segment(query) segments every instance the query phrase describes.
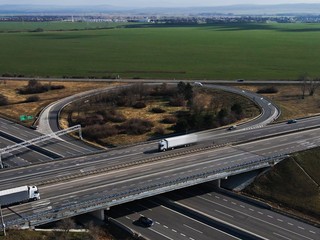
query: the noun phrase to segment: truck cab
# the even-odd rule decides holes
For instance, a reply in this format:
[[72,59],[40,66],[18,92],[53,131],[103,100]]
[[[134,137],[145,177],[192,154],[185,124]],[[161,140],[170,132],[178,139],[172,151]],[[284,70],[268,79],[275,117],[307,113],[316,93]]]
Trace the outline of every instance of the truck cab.
[[29,192],[29,197],[30,201],[31,199],[35,200],[39,200],[40,198],[40,194],[37,187],[35,186],[28,186]]
[[163,139],[159,141],[158,146],[158,151],[162,152],[160,151],[166,151],[167,149],[167,142]]

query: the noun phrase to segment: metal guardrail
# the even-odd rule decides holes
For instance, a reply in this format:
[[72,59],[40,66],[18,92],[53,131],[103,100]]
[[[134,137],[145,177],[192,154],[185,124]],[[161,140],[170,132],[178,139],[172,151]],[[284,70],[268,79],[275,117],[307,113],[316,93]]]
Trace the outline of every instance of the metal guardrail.
[[65,218],[85,213],[96,210],[107,208],[134,200],[159,194],[169,191],[178,189],[206,182],[241,173],[245,171],[258,169],[259,168],[266,167],[275,164],[283,159],[287,157],[287,155],[280,155],[271,157],[257,159],[243,164],[239,164],[205,172],[183,177],[179,177],[169,180],[146,186],[135,188],[120,192],[111,192],[98,198],[84,199],[84,201],[77,203],[71,203],[62,207],[41,212],[27,216],[22,216],[22,218],[6,221],[6,227],[21,226],[27,224],[29,227],[43,224]]

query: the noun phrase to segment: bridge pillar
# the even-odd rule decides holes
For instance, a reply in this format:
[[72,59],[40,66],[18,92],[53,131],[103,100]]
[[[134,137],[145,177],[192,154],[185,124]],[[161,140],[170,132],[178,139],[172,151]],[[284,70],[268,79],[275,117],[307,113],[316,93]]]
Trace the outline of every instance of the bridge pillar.
[[97,210],[90,213],[90,214],[95,217],[99,219],[100,220],[104,221],[105,219],[105,217],[104,210]]
[[217,188],[220,188],[221,182],[221,180],[219,179],[215,179],[217,180],[214,180],[210,182],[206,183],[209,185]]

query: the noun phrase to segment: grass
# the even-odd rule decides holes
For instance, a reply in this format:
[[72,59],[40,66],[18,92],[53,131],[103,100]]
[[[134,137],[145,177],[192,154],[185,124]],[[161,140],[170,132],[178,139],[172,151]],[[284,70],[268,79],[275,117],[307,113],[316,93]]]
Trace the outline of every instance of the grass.
[[79,30],[98,29],[111,28],[120,27],[126,25],[131,25],[128,23],[120,23],[98,22],[60,22],[56,21],[58,22],[0,22],[0,32],[5,33],[24,32],[28,32],[37,30],[39,28],[43,29],[45,31],[58,31]]
[[[282,207],[296,210],[299,215],[306,215],[312,218],[319,223],[320,209],[320,192],[319,188],[320,180],[319,175],[320,167],[319,160],[320,152],[318,148],[294,154],[292,158],[287,159],[275,166],[272,170],[256,179],[255,182],[245,189],[245,192],[270,201]],[[300,165],[303,169],[303,170],[298,166]]]
[[[9,105],[5,106],[0,106],[0,115],[11,119],[15,121],[19,121],[19,115],[29,115],[36,116],[41,110],[43,108],[53,102],[65,97],[81,92],[97,88],[101,88],[106,87],[110,85],[109,83],[102,83],[84,82],[80,84],[77,82],[51,82],[52,85],[64,85],[66,89],[50,91],[45,93],[35,94],[40,97],[40,101],[31,103],[26,103],[24,102],[27,97],[32,95],[21,95],[17,94],[16,89],[26,85],[29,83],[26,81],[11,81],[7,80],[4,84],[3,81],[0,81],[0,93],[7,97],[9,101]],[[24,125],[29,126],[32,124],[32,121],[28,121],[23,123]],[[49,82],[43,81],[41,83],[45,84]]]
[[[280,121],[297,118],[315,115],[320,113],[320,89],[317,90],[314,96],[310,96],[306,95],[304,100],[301,97],[301,87],[298,85],[274,85],[278,89],[278,93],[274,94],[261,94],[267,97],[273,101],[280,107],[281,111],[281,115],[278,121]],[[260,88],[263,86],[259,85],[238,85],[238,87],[256,92]]]
[[[307,72],[314,77],[319,74],[318,65],[316,60],[320,51],[320,24],[231,24],[187,26],[153,25],[145,25],[141,24],[128,27],[97,30],[65,31],[47,31],[38,33],[30,32],[0,34],[0,46],[7,46],[0,51],[0,75],[5,73],[29,76],[77,76],[114,77],[119,75],[123,78],[207,79],[235,79],[239,78],[252,79],[296,79],[300,74]],[[61,23],[61,28],[69,29],[66,23]],[[58,29],[58,23],[53,23],[56,24],[52,29]],[[20,28],[13,24],[13,28]]]

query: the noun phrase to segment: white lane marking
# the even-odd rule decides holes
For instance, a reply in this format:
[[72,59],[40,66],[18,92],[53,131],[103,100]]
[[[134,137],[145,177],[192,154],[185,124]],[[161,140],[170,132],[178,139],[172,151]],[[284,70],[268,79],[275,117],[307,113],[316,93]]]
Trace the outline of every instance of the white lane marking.
[[289,225],[293,226],[295,224],[288,222],[288,226]]
[[234,218],[233,216],[218,210],[214,210],[217,212],[221,214],[225,215],[229,217]]
[[151,228],[149,228],[149,230],[154,232],[160,235],[161,236],[166,237],[164,238],[171,240],[175,240],[171,238],[155,230]]
[[186,235],[182,233],[180,233],[181,236],[186,237]]
[[263,215],[263,213],[259,211],[257,212],[262,215]]
[[164,225],[162,226],[167,229],[168,229],[168,226]]
[[274,218],[274,217],[270,215],[266,215],[270,218]]
[[277,219],[277,221],[282,222],[284,221],[281,219]]
[[310,233],[316,234],[316,232],[309,230]]
[[273,234],[279,237],[281,237],[288,240],[290,240],[292,239],[287,237],[274,232],[273,233]]
[[300,229],[304,230],[306,229],[300,226],[297,227]]
[[177,230],[173,229],[171,229],[173,232],[177,233]]
[[203,232],[201,232],[201,231],[189,226],[185,224],[182,225],[184,226],[199,233],[203,234]]
[[234,236],[220,230],[204,223],[189,217],[178,212],[162,205],[160,206],[162,207],[169,211],[174,212],[174,213],[184,217],[185,218],[192,220],[192,221],[204,226],[206,226],[208,228],[212,229],[221,233],[235,239],[239,240],[241,239]]
[[279,226],[270,222],[262,220],[262,219],[255,217],[245,213],[226,206],[213,201],[207,199],[200,196],[197,197],[205,201],[218,205],[233,211],[254,219],[270,225],[281,229],[283,230],[291,233],[306,239],[313,240],[313,239],[300,234],[293,231],[291,231],[285,228]]

